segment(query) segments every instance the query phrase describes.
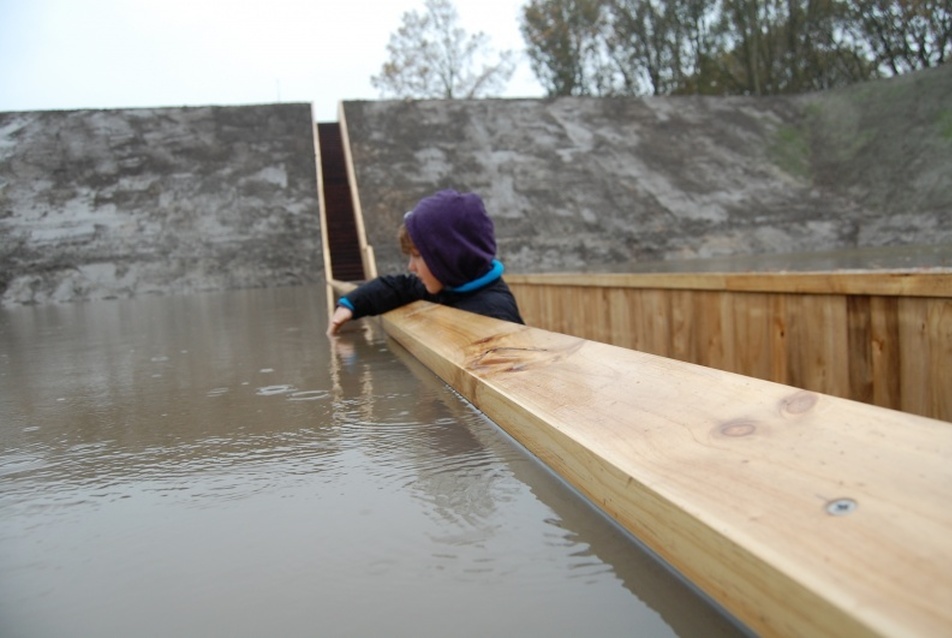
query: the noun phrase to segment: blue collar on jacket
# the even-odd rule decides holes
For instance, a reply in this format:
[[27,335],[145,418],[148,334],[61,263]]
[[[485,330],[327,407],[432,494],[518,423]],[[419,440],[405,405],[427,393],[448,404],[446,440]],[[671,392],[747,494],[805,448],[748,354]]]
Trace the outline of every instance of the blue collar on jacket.
[[484,275],[476,279],[456,287],[446,287],[447,291],[455,293],[463,293],[475,291],[501,278],[504,271],[504,265],[499,261],[493,258],[491,269]]

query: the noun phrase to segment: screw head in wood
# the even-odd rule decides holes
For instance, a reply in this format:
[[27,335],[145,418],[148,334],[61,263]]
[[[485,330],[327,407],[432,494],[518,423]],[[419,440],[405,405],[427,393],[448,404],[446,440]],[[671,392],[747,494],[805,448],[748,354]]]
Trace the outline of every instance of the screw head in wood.
[[848,498],[840,498],[829,501],[826,505],[826,510],[829,515],[840,516],[846,515],[854,511],[859,506],[855,500]]

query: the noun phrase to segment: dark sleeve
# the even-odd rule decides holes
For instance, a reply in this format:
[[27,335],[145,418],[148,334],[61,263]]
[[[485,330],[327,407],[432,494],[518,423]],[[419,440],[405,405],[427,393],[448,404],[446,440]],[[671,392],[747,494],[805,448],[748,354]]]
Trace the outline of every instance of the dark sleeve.
[[413,275],[402,274],[396,275],[381,276],[362,285],[342,298],[340,303],[352,309],[354,319],[382,314],[391,310],[420,299],[431,299],[421,281]]
[[461,295],[455,295],[451,293],[440,296],[439,302],[459,309],[490,317],[521,324],[524,324],[515,299],[504,280],[500,279],[473,293]]

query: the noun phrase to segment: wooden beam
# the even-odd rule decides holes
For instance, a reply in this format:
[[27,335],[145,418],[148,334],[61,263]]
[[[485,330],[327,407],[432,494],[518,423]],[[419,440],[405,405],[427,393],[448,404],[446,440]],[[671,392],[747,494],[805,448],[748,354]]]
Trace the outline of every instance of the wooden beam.
[[952,273],[947,268],[934,270],[880,271],[768,272],[707,273],[566,274],[506,274],[506,280],[511,284],[600,287],[615,287],[706,290],[750,292],[873,295],[896,296],[949,297],[952,293]]
[[952,635],[952,430],[950,424],[604,344],[508,323],[420,301],[382,316],[384,329],[411,353],[692,582],[760,636],[929,636]]

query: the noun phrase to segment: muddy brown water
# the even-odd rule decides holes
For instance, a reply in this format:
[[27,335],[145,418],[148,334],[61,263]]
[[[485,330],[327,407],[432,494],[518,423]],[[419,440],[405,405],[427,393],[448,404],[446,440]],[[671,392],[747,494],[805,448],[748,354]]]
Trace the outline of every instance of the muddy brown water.
[[322,286],[0,309],[0,635],[6,638],[134,636],[734,636],[744,632],[685,584],[369,322],[332,343],[324,336],[327,310]]

